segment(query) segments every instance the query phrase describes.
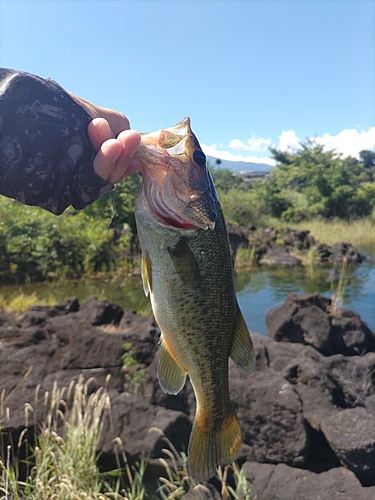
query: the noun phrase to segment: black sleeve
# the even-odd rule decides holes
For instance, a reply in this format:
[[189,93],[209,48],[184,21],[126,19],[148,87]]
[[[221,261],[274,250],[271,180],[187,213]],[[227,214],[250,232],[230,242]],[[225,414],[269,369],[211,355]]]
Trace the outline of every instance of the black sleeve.
[[45,80],[27,73],[6,69],[0,69],[0,193],[29,205],[40,206],[59,216],[70,204],[76,209],[82,209],[114,187],[100,178],[93,169],[93,161],[95,154],[88,137],[87,127],[91,119],[84,109],[80,106],[57,84],[51,80]]

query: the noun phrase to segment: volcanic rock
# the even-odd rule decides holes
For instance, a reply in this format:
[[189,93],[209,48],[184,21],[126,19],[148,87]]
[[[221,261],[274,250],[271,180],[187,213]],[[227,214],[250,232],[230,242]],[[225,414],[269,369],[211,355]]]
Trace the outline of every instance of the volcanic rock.
[[[230,395],[239,417],[244,443],[239,460],[247,477],[252,483],[251,496],[258,495],[259,500],[288,500],[344,498],[374,498],[375,471],[375,362],[374,335],[356,313],[347,310],[333,314],[330,299],[316,295],[291,295],[281,307],[270,310],[267,320],[271,338],[254,334],[253,341],[256,353],[257,367],[253,374],[247,375],[230,361]],[[81,308],[74,297],[54,307],[31,307],[20,321],[8,313],[0,312],[0,382],[2,434],[3,448],[9,443],[16,443],[26,427],[30,437],[47,415],[52,394],[59,388],[67,387],[83,376],[85,381],[91,379],[90,394],[105,386],[111,401],[110,419],[103,420],[103,429],[99,445],[100,465],[103,470],[117,467],[116,454],[125,451],[130,463],[149,457],[148,474],[155,480],[166,472],[157,458],[166,456],[161,450],[169,446],[168,439],[178,451],[186,451],[195,411],[195,397],[189,380],[177,396],[166,395],[160,389],[157,378],[158,346],[160,331],[152,319],[137,316],[132,310],[124,310],[110,301],[98,301],[90,296]],[[124,345],[139,370],[143,370],[144,380],[135,394],[125,384],[123,363]],[[204,498],[217,498],[212,482],[204,491]],[[186,494],[195,499],[200,491],[191,489]],[[271,231],[268,235],[271,241],[275,236]]]
[[334,468],[324,472],[316,473],[307,470],[294,468],[284,464],[279,464],[275,465],[252,462],[246,462],[242,469],[251,486],[251,497],[260,500],[327,500],[335,499],[340,500],[358,499],[363,500],[373,500],[375,497],[375,487],[367,488],[363,488],[354,474],[350,471],[342,467]]
[[361,319],[357,313],[346,309],[335,310],[331,299],[317,294],[310,294],[300,295],[291,293],[280,307],[274,308],[269,311],[266,318],[267,328],[270,336],[277,341],[296,342],[312,346],[326,356],[340,353],[349,356],[375,351],[375,335]]

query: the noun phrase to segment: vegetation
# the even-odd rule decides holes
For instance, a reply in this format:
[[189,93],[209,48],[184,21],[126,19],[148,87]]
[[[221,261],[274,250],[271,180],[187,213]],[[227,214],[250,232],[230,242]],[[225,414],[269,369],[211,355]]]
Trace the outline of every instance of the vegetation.
[[[132,265],[130,259],[132,235],[135,231],[134,206],[141,184],[140,174],[128,178],[116,187],[109,196],[105,195],[81,212],[68,209],[62,216],[57,217],[40,208],[30,207],[0,196],[0,279],[2,284],[16,284],[77,278],[83,275],[105,272]],[[210,166],[227,221],[233,225],[248,225],[252,223],[259,227],[274,225],[307,223],[337,220],[351,223],[367,217],[370,225],[375,223],[375,152],[361,151],[359,160],[350,157],[344,158],[332,151],[326,151],[313,141],[307,141],[295,153],[287,153],[272,148],[271,152],[278,165],[272,171],[272,175],[261,182],[247,182],[227,169]]]
[[[293,229],[309,230],[316,240],[331,245],[340,242],[347,242],[370,253],[375,254],[375,220],[371,218],[362,218],[347,222],[336,218],[328,221],[322,219],[310,220],[293,224]],[[288,225],[286,222],[281,225]]]
[[21,315],[30,307],[37,304],[40,305],[52,306],[56,304],[56,300],[52,296],[46,301],[41,300],[39,296],[34,292],[28,295],[20,291],[18,291],[6,297],[0,293],[0,310],[8,312],[12,312],[17,315]]
[[119,266],[130,265],[125,257],[129,253],[132,231],[122,231],[127,228],[135,229],[133,206],[140,186],[140,176],[133,176],[122,183],[114,191],[110,198],[105,195],[83,211],[68,210],[59,218],[39,208],[25,206],[13,200],[0,197],[0,281],[4,284],[17,284],[69,278],[77,278],[85,274],[90,274],[115,269]]
[[[36,444],[26,463],[27,468],[25,482],[19,479],[19,463],[10,464],[10,446],[4,459],[0,455],[0,492],[1,498],[16,500],[45,500],[49,499],[68,500],[156,500],[179,499],[192,490],[203,493],[207,488],[203,485],[197,485],[188,475],[185,455],[177,452],[171,443],[158,428],[151,429],[160,434],[170,448],[163,450],[170,461],[159,459],[165,468],[165,477],[160,477],[160,488],[155,492],[146,492],[144,478],[147,467],[146,460],[134,467],[130,467],[119,437],[114,442],[114,449],[117,457],[118,469],[104,473],[100,473],[97,461],[96,448],[101,436],[101,431],[106,418],[110,418],[110,399],[105,387],[93,392],[90,388],[91,381],[84,382],[82,376],[75,385],[60,389],[55,385],[51,394],[46,393],[43,401],[50,406],[38,436],[35,437]],[[223,500],[242,498],[250,500],[250,490],[246,479],[235,464],[219,470],[219,477]],[[18,444],[28,450],[27,434],[23,433]],[[227,483],[228,470],[233,470],[235,487]],[[33,409],[29,405],[28,412],[33,414]],[[26,420],[25,427],[29,426]]]
[[[332,151],[324,151],[324,147],[312,141],[301,144],[301,149],[294,153],[287,153],[270,149],[277,163],[277,168],[267,184],[268,192],[268,199],[273,210],[272,215],[281,216],[285,220],[296,222],[317,217],[328,219],[337,218],[345,220],[351,220],[370,215],[375,207],[375,154],[370,151],[362,151],[360,160],[351,157],[343,158],[338,154]],[[274,198],[280,201],[280,206],[275,208],[273,202]]]
[[217,187],[227,221],[234,225],[247,225],[251,222],[263,226],[272,218],[290,223],[320,219],[325,221],[335,219],[350,221],[365,217],[375,218],[375,154],[371,151],[361,151],[359,160],[351,157],[343,158],[333,151],[324,151],[324,147],[312,141],[306,141],[295,153],[287,153],[274,149],[270,149],[277,166],[272,171],[272,175],[262,182],[247,183],[231,179],[228,171],[220,171],[216,168],[211,169]]

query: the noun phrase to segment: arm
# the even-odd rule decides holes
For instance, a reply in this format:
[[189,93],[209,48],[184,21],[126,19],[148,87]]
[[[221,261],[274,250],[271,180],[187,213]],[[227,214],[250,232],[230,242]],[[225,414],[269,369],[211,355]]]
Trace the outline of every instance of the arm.
[[131,159],[139,144],[139,134],[134,131],[124,130],[130,127],[127,119],[119,113],[95,106],[75,96],[70,95],[52,80],[44,80],[33,75],[17,71],[0,69],[0,194],[16,199],[26,204],[40,206],[58,215],[70,205],[77,209],[82,209],[103,194],[113,188],[113,184],[122,180],[124,176],[133,173],[137,168],[136,161]]

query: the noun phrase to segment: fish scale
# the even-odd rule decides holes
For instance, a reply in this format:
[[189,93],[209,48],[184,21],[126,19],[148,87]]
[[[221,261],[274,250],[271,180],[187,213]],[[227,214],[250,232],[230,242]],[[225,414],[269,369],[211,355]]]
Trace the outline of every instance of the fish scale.
[[162,333],[161,352],[158,368],[158,376],[161,387],[167,393],[176,394],[181,390],[188,374],[198,403],[188,449],[188,463],[191,476],[198,481],[209,480],[219,465],[230,463],[238,456],[242,442],[239,423],[229,396],[228,377],[228,358],[230,357],[248,373],[255,367],[255,357],[250,335],[236,299],[231,254],[223,215],[215,189],[198,142],[191,130],[189,119],[185,119],[174,127],[142,136],[141,145],[136,155],[142,166],[143,185],[136,203],[135,212],[139,239],[142,252],[142,278],[145,292],[150,294],[154,315]]

